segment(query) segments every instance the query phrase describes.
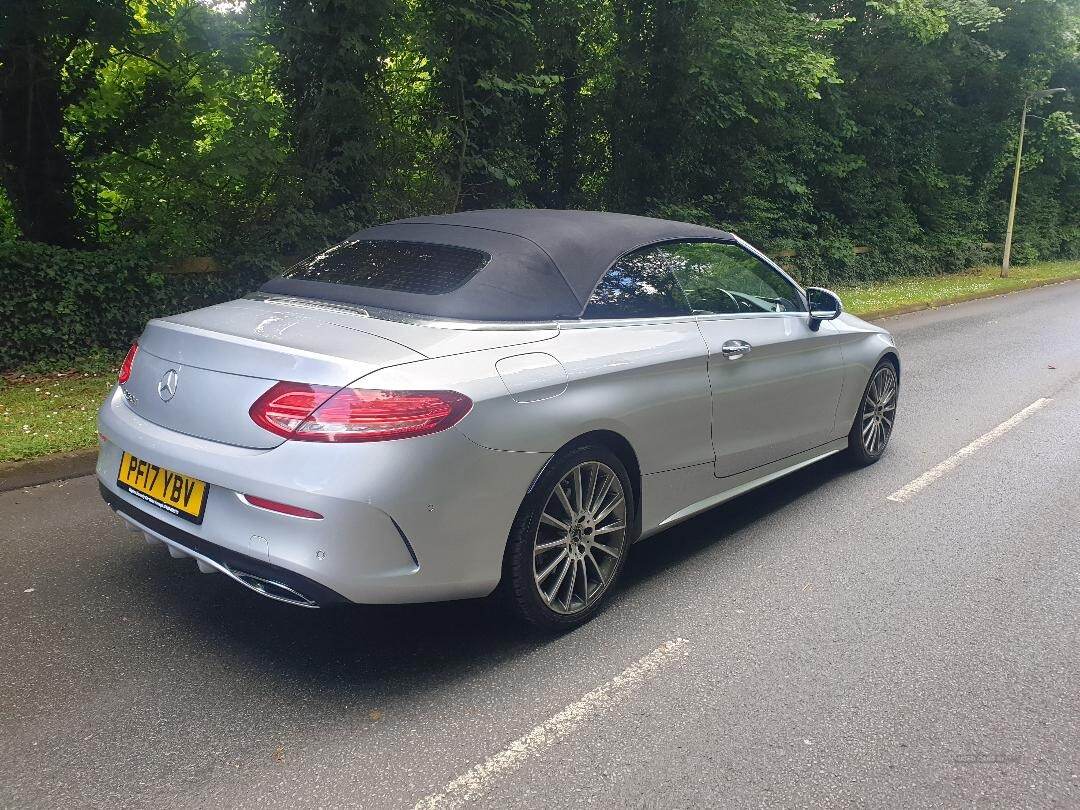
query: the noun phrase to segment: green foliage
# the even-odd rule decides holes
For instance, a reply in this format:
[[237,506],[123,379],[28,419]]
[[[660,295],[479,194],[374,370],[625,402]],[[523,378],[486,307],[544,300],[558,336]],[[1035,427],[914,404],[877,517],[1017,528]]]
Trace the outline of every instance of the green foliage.
[[534,178],[535,155],[526,130],[531,102],[557,85],[558,77],[543,73],[537,61],[535,30],[529,4],[518,0],[449,0],[430,4],[425,23],[425,47],[431,71],[433,104],[440,110],[439,125],[444,131],[445,150],[439,157],[439,164],[450,189],[450,208],[477,208],[527,204],[521,188]]
[[0,369],[48,360],[61,363],[84,355],[96,348],[122,350],[139,334],[148,318],[187,310],[243,295],[267,278],[271,266],[257,260],[236,260],[225,274],[169,276],[155,270],[155,266],[144,250],[126,247],[92,253],[21,241],[0,245],[0,286],[6,293],[0,301]]
[[177,291],[190,282],[208,300],[238,285],[229,281],[163,279],[147,269],[183,256],[299,255],[326,246],[365,224],[422,213],[492,206],[537,206],[619,210],[720,225],[771,251],[795,251],[789,263],[802,280],[830,284],[942,273],[993,260],[1003,236],[1021,106],[1034,89],[1064,85],[1071,91],[1031,104],[1012,256],[1015,263],[1080,256],[1080,4],[1073,0],[776,0],[257,0],[233,4],[208,0],[13,0],[0,6],[0,174],[0,246],[27,240],[89,251],[57,254],[31,245],[22,259],[5,246],[5,267],[20,266],[19,279],[38,279],[57,313],[64,290],[99,279],[101,301],[138,289],[130,322],[48,340],[34,291],[15,280],[29,315],[13,315],[33,350],[22,355],[2,344],[3,364],[44,351],[68,356],[81,345],[117,346],[147,315],[184,304]]
[[131,10],[123,0],[10,0],[0,6],[0,124],[4,129],[0,142],[0,172],[18,228],[26,238],[48,240],[56,244],[77,244],[85,225],[85,213],[77,207],[73,195],[75,171],[65,147],[64,110],[84,97],[97,81],[97,71],[110,52],[127,41],[132,22]]
[[218,13],[198,0],[145,0],[138,5],[131,46],[116,51],[99,69],[96,87],[66,113],[70,151],[80,166],[78,195],[93,229],[86,242],[111,244],[137,238],[160,256],[246,250],[247,245],[262,243],[287,154],[284,104],[272,81],[277,60],[275,50],[250,38],[253,17]]
[[374,189],[383,182],[385,166],[379,155],[379,126],[386,117],[386,102],[379,90],[389,53],[388,47],[400,7],[392,0],[368,0],[349,2],[335,0],[261,0],[269,37],[279,56],[274,75],[291,112],[285,122],[292,152],[285,166],[288,190],[281,200],[287,207],[274,215],[288,242],[294,246],[316,239],[335,241],[356,223],[374,220],[378,215],[372,203]]
[[7,242],[11,242],[19,238],[21,234],[15,220],[15,212],[9,199],[3,188],[0,186],[0,244]]

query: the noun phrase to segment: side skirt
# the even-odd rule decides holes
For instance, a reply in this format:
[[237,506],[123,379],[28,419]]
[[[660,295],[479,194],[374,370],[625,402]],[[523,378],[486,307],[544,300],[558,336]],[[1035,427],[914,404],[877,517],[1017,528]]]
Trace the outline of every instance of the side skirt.
[[664,519],[654,528],[642,532],[641,539],[666,529],[693,516],[754,489],[833,455],[847,448],[848,441],[846,436],[799,454],[723,479],[713,479],[729,485],[719,493],[711,495],[675,512]]

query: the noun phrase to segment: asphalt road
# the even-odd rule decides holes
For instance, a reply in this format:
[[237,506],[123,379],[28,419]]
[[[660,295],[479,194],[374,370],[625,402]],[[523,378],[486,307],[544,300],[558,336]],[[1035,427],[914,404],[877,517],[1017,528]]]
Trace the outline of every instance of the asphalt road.
[[[622,585],[606,610],[585,628],[555,639],[524,635],[488,601],[339,612],[306,611],[273,604],[148,545],[119,526],[88,477],[0,496],[0,806],[159,806],[406,807],[433,795],[429,807],[693,807],[697,806],[1080,807],[1080,282],[890,319],[905,361],[897,432],[883,462],[859,472],[825,461],[635,546]],[[1042,397],[1051,400],[965,455],[903,503],[887,497]]]

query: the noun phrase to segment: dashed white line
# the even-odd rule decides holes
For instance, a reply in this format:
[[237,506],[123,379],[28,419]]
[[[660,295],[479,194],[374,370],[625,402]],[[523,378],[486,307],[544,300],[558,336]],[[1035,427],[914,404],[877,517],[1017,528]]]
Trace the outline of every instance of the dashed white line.
[[1044,407],[1053,400],[1041,397],[1007,420],[981,436],[954,454],[903,487],[888,496],[887,500],[900,503],[905,502],[940,478],[967,458],[1022,422],[1035,412]]
[[490,788],[495,781],[520,767],[527,759],[551,746],[555,741],[569,732],[586,717],[614,699],[629,687],[641,681],[677,655],[685,653],[689,641],[677,637],[663,644],[628,667],[621,673],[588,693],[510,744],[503,750],[475,766],[446,785],[441,792],[425,797],[415,804],[414,810],[446,810],[459,807],[478,798]]

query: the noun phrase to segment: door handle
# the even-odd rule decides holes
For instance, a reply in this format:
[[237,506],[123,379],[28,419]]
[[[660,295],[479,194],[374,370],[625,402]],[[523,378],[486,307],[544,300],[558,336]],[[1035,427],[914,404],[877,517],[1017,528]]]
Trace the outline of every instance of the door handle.
[[721,350],[722,355],[730,360],[735,360],[751,352],[752,347],[748,342],[740,340],[729,340],[722,343]]

